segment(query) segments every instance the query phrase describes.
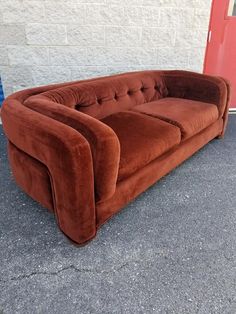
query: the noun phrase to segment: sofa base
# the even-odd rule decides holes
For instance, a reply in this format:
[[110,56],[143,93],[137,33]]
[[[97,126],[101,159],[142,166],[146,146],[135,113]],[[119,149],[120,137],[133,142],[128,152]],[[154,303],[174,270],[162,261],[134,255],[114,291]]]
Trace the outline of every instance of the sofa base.
[[[128,178],[117,183],[116,192],[111,198],[103,202],[96,203],[96,223],[97,229],[136,197],[156,182],[191,156],[210,141],[215,138],[221,138],[221,134],[223,126],[223,120],[221,119],[191,138],[185,141],[180,145],[156,159],[143,168],[136,172]],[[49,174],[46,167],[38,161],[17,148],[16,146],[9,142],[8,149],[10,162],[14,176],[17,182],[27,194],[47,208],[51,211],[55,210],[53,207],[52,190],[50,185]],[[92,240],[96,235],[94,233],[88,241],[81,243],[75,242],[68,237],[73,244],[77,246],[83,246]],[[43,190],[39,193],[39,188]]]
[[156,159],[143,168],[138,171],[128,178],[118,183],[115,194],[108,200],[104,202],[96,204],[97,222],[97,229],[132,200],[161,178],[167,174],[196,152],[206,144],[213,139],[220,136],[223,126],[223,120],[220,119],[193,137],[185,141],[179,146]]

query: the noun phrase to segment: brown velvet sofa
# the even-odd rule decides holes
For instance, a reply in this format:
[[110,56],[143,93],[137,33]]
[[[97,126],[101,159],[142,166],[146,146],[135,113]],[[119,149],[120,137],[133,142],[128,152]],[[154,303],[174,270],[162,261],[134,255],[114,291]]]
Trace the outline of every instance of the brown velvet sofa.
[[18,92],[8,97],[3,104],[2,113],[3,128],[8,139],[8,151],[11,168],[16,181],[26,193],[45,207],[54,212],[60,229],[73,241],[79,244],[83,244],[92,239],[100,226],[138,195],[214,138],[223,136],[227,122],[230,88],[228,82],[222,78],[183,71],[141,71],[94,79],[34,88]]

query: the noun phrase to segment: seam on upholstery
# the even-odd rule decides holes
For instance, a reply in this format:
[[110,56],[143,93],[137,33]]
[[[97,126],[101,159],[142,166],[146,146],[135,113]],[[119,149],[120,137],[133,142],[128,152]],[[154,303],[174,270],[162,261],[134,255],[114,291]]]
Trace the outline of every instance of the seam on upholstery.
[[48,175],[50,180],[51,189],[52,199],[53,201],[53,205],[54,213],[58,212],[56,210],[56,204],[55,191],[54,187],[53,180],[52,176],[47,166],[46,165]]
[[[162,155],[151,161],[149,164],[154,163],[156,160],[161,159],[165,159],[167,155],[169,155],[174,154],[176,150],[178,150],[179,147],[186,142],[193,140],[195,137],[202,133],[204,133],[206,129],[215,123],[220,120],[224,120],[221,118],[220,118],[212,124],[207,127],[196,134],[192,137],[188,138],[175,146],[168,151],[166,152]],[[115,215],[121,211],[129,202],[128,203],[114,213],[112,213],[108,218],[107,216],[106,220],[99,224],[97,224],[97,230]],[[189,157],[187,157],[187,158],[167,173],[166,172],[165,176],[167,175],[176,168],[180,166],[185,160],[189,159]],[[208,143],[212,141],[213,139],[217,137],[217,135],[215,135],[212,139],[202,146],[201,147],[201,148],[196,150],[191,156],[201,149],[203,147]],[[129,177],[123,179],[118,182],[118,183],[122,183],[122,181],[128,180]],[[99,202],[97,202],[96,205],[99,205],[104,203],[106,202],[101,201]],[[138,195],[139,195],[145,191],[146,189],[144,191],[139,193]],[[155,181],[152,185],[156,183],[158,181]],[[135,174],[133,172],[133,174],[131,176]]]
[[181,137],[182,139],[182,135],[186,133],[185,132],[181,125],[181,124],[178,123],[178,122],[168,118],[161,115],[155,114],[155,115],[150,113],[142,112],[142,114],[143,114],[154,117],[155,118],[157,118],[174,126],[178,128],[178,130],[179,128],[181,133]]

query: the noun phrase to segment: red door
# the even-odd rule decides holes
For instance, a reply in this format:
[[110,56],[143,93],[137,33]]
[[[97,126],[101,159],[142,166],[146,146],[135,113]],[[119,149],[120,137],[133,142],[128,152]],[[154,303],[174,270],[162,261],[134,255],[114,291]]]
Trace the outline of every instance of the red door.
[[204,73],[222,76],[226,78],[231,82],[232,86],[232,97],[230,107],[232,109],[236,109],[236,0],[213,0],[212,5],[211,15],[209,28],[208,39],[204,65]]

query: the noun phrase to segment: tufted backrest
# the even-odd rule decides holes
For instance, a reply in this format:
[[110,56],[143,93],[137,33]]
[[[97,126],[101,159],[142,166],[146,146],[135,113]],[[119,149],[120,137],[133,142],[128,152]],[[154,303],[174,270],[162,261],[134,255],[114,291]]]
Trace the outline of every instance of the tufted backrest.
[[65,86],[44,92],[40,95],[54,102],[59,103],[87,114],[98,119],[101,119],[113,113],[129,109],[137,105],[156,100],[167,96],[167,90],[162,80],[160,71],[145,71],[139,72],[127,73],[123,75],[111,76],[87,81],[77,82],[73,85]]

